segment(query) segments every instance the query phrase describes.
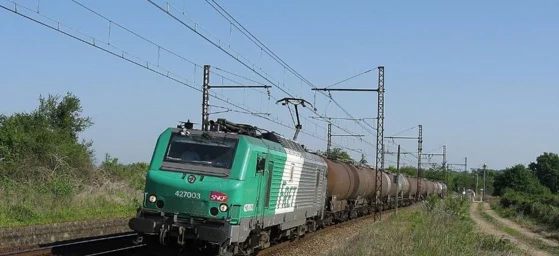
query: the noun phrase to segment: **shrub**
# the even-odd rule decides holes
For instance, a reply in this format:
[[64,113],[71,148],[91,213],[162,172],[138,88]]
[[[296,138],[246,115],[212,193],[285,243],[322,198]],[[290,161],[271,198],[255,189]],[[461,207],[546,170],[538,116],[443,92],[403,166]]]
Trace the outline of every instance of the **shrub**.
[[145,174],[148,167],[147,163],[135,163],[127,165],[119,163],[117,158],[113,158],[107,155],[99,168],[94,165],[93,158],[92,141],[79,140],[79,134],[93,124],[90,118],[81,116],[82,108],[77,97],[69,93],[63,97],[55,96],[40,97],[38,107],[30,113],[15,113],[10,115],[0,114],[0,198],[0,226],[10,226],[123,215],[133,215],[142,195],[138,190],[142,189],[145,183]]
[[500,196],[504,194],[505,190],[510,189],[518,191],[523,191],[527,193],[541,195],[550,193],[549,189],[545,186],[541,185],[538,179],[531,170],[522,165],[517,165],[506,169],[500,174],[496,176],[493,183],[494,191],[494,195]]
[[459,198],[447,198],[443,200],[437,196],[429,196],[425,202],[424,205],[427,211],[427,212],[431,212],[439,214],[446,214],[455,216],[461,219],[467,219],[469,215],[469,203],[467,200],[463,200]]
[[530,217],[538,222],[554,228],[559,228],[559,210],[556,205],[557,201],[559,201],[559,196],[554,194],[536,195],[507,189],[500,200],[500,206],[505,210],[503,212],[509,215],[518,214]]

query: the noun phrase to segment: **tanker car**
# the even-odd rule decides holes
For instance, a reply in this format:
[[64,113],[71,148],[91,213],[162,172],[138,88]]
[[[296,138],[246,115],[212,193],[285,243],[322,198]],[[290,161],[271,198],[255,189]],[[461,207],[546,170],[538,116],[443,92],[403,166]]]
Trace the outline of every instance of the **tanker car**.
[[399,206],[410,205],[417,197],[423,198],[430,194],[442,196],[446,193],[446,184],[423,179],[418,194],[416,178],[398,175],[398,184],[394,183],[395,174],[382,171],[382,192],[376,193],[376,174],[373,168],[335,160],[306,150],[303,145],[272,132],[262,130],[250,125],[232,123],[222,118],[210,122],[210,130],[193,129],[193,123],[187,122],[162,132],[158,138],[146,177],[144,200],[135,217],[129,221],[130,228],[138,233],[137,242],[144,242],[155,251],[172,248],[213,248],[218,255],[248,255],[286,239],[293,239],[327,226],[395,206],[395,198],[399,197]]

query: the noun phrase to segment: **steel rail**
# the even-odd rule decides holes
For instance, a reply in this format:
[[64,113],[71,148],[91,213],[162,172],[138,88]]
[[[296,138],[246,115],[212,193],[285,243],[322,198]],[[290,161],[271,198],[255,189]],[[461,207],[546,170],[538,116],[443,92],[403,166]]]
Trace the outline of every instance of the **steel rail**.
[[[281,250],[289,246],[295,246],[299,243],[312,237],[324,235],[331,231],[351,224],[369,219],[374,218],[374,213],[371,213],[352,219],[336,224],[328,226],[314,232],[305,234],[304,236],[295,238],[294,240],[290,240],[276,244],[272,245],[265,249],[257,251],[257,256],[268,256],[275,255]],[[394,208],[392,209],[384,210],[380,211],[386,214],[384,219],[376,220],[375,223],[385,220],[385,218],[389,216],[396,211]],[[416,206],[420,203],[412,203],[407,206],[401,208],[407,208]]]
[[[47,255],[51,255],[55,250],[62,249],[60,250],[68,249],[75,246],[79,248],[79,246],[84,246],[99,242],[104,242],[113,241],[118,239],[131,238],[138,234],[135,232],[129,232],[123,233],[117,235],[102,237],[80,241],[64,243],[53,245],[37,248],[18,251],[14,251],[0,254],[0,256],[14,255],[19,256],[26,256]],[[85,253],[84,253],[84,255],[90,255]],[[126,249],[132,249],[131,247]],[[97,255],[96,253],[91,255]]]
[[147,246],[145,245],[147,244],[139,244],[141,245],[137,245],[125,247],[117,249],[107,251],[96,253],[91,254],[87,254],[87,256],[91,256],[107,254],[117,252],[134,249]]

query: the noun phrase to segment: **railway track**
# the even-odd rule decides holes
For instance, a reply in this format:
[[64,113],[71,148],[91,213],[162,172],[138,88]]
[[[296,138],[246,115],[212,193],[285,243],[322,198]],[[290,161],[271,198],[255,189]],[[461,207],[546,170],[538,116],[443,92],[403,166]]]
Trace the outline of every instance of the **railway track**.
[[[7,253],[0,253],[0,256],[14,255],[15,256],[41,256],[46,255],[69,256],[69,255],[76,256],[113,255],[149,255],[144,244],[134,244],[134,238],[137,234],[133,232],[114,235],[63,242],[38,248],[15,251]],[[308,234],[292,241],[287,241],[274,245],[271,247],[258,252],[256,256],[268,256],[279,255],[287,249],[295,247],[300,244],[315,237],[319,237],[338,229],[353,225],[362,221],[372,219],[374,214],[364,216],[331,226],[329,226],[316,232]],[[383,220],[396,210],[392,209],[383,211]],[[411,205],[406,208],[415,206]]]
[[0,254],[0,256],[14,255],[15,256],[41,256],[45,255],[76,256],[113,255],[120,255],[124,254],[137,255],[141,254],[141,248],[145,246],[144,244],[134,244],[133,239],[137,234],[132,232],[115,235],[69,241],[59,243],[42,247],[30,249],[9,252]]
[[[270,256],[281,255],[281,252],[284,252],[286,248],[291,248],[300,244],[314,237],[322,236],[337,229],[343,228],[357,223],[366,220],[373,218],[374,214],[371,214],[364,216],[340,223],[336,225],[329,226],[316,232],[311,233],[304,236],[296,239],[292,241],[288,241],[277,244],[265,249],[258,252],[256,256]],[[382,211],[383,215],[381,221],[385,219],[388,216],[392,215],[395,211],[395,209],[388,210]],[[404,209],[415,206],[418,204],[413,204],[407,207],[401,209]]]

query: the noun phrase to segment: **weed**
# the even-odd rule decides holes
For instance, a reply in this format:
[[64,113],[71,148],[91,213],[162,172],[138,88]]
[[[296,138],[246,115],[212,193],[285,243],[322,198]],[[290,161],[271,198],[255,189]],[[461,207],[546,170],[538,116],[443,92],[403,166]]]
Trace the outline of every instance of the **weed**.
[[501,255],[522,254],[507,239],[497,239],[487,235],[475,233],[474,224],[468,217],[469,201],[450,198],[443,200],[436,198],[428,198],[424,204],[424,207],[404,212],[392,217],[381,225],[363,228],[358,235],[330,253],[330,256],[347,255],[478,255]]

